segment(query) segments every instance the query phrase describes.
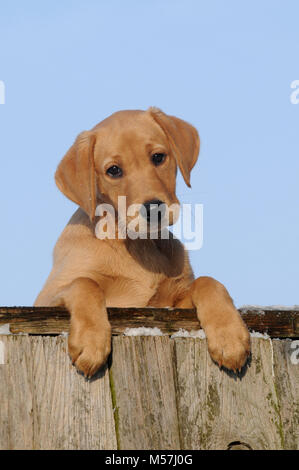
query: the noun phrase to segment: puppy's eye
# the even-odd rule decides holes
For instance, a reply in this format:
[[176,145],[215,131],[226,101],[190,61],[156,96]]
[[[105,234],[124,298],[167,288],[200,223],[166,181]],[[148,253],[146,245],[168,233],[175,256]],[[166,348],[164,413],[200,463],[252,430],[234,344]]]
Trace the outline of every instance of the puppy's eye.
[[123,174],[122,169],[116,165],[113,165],[107,169],[106,174],[114,178],[117,178],[122,176]]
[[157,166],[163,163],[166,157],[166,154],[162,153],[154,153],[151,158],[154,165]]

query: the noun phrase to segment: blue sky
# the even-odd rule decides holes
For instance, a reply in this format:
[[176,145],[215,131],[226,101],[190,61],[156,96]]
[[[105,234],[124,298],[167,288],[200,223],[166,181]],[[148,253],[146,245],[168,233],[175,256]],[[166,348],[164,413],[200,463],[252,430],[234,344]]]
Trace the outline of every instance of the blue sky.
[[138,1],[134,0],[67,0],[59,1],[7,0],[1,2],[0,25],[0,78],[5,84],[6,103],[0,105],[1,211],[1,234],[0,305],[32,305],[50,270],[52,251],[56,240],[76,207],[56,189],[53,176],[58,163],[79,132],[89,128],[118,109],[145,109],[153,104],[192,123],[199,129],[202,147],[198,163],[192,174],[192,190],[188,189],[179,176],[177,193],[182,201],[204,204],[204,242],[201,250],[191,252],[191,261],[196,275],[211,275],[225,284],[238,306],[245,304],[299,304],[299,219],[298,215],[299,137],[299,106],[290,103],[291,82],[299,78],[299,2],[291,1],[183,0]]

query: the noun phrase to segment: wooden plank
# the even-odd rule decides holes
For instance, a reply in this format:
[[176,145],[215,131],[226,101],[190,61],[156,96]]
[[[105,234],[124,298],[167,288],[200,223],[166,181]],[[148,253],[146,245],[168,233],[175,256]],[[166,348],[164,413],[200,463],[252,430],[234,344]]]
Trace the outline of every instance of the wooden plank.
[[256,449],[281,449],[283,445],[283,439],[281,435],[281,420],[274,382],[272,356],[272,341],[268,340],[252,338],[252,357],[250,365],[240,376],[221,370],[214,365],[208,353],[206,340],[186,338],[176,338],[175,345],[178,385],[178,412],[183,449],[224,449],[233,448],[232,443],[240,442],[245,447]]
[[299,307],[287,308],[263,307],[257,308],[249,307],[238,309],[249,330],[253,330],[262,333],[267,333],[272,338],[279,337],[277,338],[299,337]]
[[299,449],[299,341],[293,341],[287,340],[283,341],[277,340],[273,340],[275,381],[276,389],[279,400],[281,419],[281,428],[284,439],[284,449]]
[[[108,308],[108,313],[114,335],[123,334],[126,328],[134,328],[144,326],[156,327],[160,328],[163,333],[172,333],[184,327],[187,321],[189,329],[199,329],[199,323],[194,309],[138,308]],[[0,324],[9,323],[11,332],[16,333],[24,332],[34,334],[58,334],[69,331],[69,314],[67,310],[59,307],[0,307]]]
[[70,365],[65,337],[54,337],[1,335],[0,340],[4,347],[5,357],[0,360],[0,449],[117,449],[117,442],[120,449],[231,449],[299,449],[299,341],[281,341],[252,338],[252,359],[248,367],[238,376],[219,369],[211,360],[207,350],[206,340],[187,338],[172,339],[167,336],[145,337],[113,337],[113,359],[109,377],[107,368],[100,372],[94,380],[88,382]]
[[33,404],[32,387],[33,379],[31,363],[31,339],[27,336],[9,336],[1,335],[0,338],[4,345],[5,359],[5,364],[0,365],[0,450],[27,450],[33,448]]
[[113,389],[114,403],[117,410],[116,424],[119,449],[131,450],[136,449],[168,450],[173,449],[180,449],[180,443],[176,401],[175,380],[173,366],[173,359],[172,340],[167,337],[155,336],[157,337],[114,337],[113,342],[113,359],[110,377]]
[[[194,309],[180,309],[152,308],[148,307],[146,308],[108,308],[108,313],[112,328],[112,334],[117,335],[122,334],[126,328],[134,328],[142,326],[149,327],[158,327],[164,334],[172,334],[182,328],[188,331],[196,329],[200,326]],[[0,324],[9,323],[11,332],[16,333],[23,332],[33,334],[59,334],[63,332],[67,332],[69,328],[69,313],[64,309],[60,307],[0,307]],[[262,333],[266,333],[271,337],[299,337],[299,308],[292,308],[288,309],[263,307],[259,308],[248,307],[239,310],[243,318],[249,329]]]
[[34,448],[39,449],[81,449],[94,449],[98,450],[109,449],[116,449],[116,439],[108,370],[101,371],[94,380],[88,381],[78,374],[70,362],[67,352],[66,338],[61,337],[31,337],[32,346],[34,379],[34,406],[33,410],[34,422]]
[[75,368],[71,366],[67,353],[66,339],[62,337],[53,337],[5,336],[0,335],[0,340],[5,343],[6,355],[6,364],[0,366],[0,449],[116,449],[116,439],[109,380],[109,374],[106,370],[99,374],[95,380],[87,381],[76,372]]

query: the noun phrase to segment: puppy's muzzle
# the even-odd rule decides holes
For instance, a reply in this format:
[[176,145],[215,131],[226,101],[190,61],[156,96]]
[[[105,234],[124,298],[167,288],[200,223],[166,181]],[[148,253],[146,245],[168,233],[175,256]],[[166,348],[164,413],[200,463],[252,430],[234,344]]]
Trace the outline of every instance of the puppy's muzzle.
[[165,215],[166,211],[166,206],[164,202],[160,200],[154,199],[155,200],[151,200],[144,203],[140,210],[141,215],[146,219],[148,223],[153,222],[160,223],[163,219]]

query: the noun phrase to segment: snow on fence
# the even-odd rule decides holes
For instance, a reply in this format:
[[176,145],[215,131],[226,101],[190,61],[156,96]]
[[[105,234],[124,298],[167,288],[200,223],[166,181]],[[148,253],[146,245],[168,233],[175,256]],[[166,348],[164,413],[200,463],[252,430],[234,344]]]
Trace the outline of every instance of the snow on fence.
[[0,439],[0,449],[229,449],[299,449],[299,308],[281,308],[246,307],[240,311],[249,328],[255,332],[252,336],[252,356],[244,370],[238,375],[218,368],[210,359],[204,334],[199,328],[194,310],[168,309],[109,309],[113,335],[113,351],[108,365],[91,380],[86,380],[71,366],[67,353],[68,311],[57,308],[0,307]]

